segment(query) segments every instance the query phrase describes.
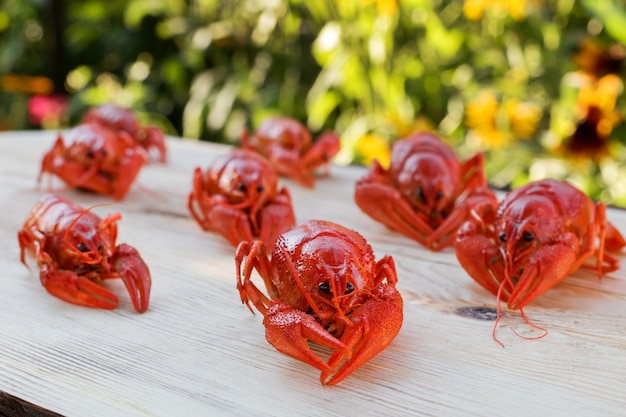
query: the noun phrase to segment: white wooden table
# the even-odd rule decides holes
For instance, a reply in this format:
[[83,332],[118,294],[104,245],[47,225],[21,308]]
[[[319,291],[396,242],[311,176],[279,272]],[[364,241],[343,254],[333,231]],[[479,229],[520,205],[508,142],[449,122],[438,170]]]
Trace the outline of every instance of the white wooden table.
[[[457,262],[452,248],[435,254],[370,219],[352,201],[354,183],[366,168],[332,166],[330,177],[320,178],[314,190],[304,189],[288,179],[281,182],[290,188],[298,223],[313,218],[335,221],[363,233],[379,257],[387,253],[395,257],[399,278],[398,287],[405,300],[405,322],[395,341],[384,351],[335,387],[320,386],[318,370],[281,354],[266,342],[260,315],[253,316],[240,302],[235,283],[234,248],[219,235],[203,232],[190,217],[185,204],[195,166],[205,167],[219,154],[229,150],[226,146],[168,138],[171,162],[146,166],[122,205],[94,209],[100,215],[121,211],[119,241],[136,246],[152,270],[153,286],[150,309],[144,314],[136,314],[120,282],[110,286],[122,299],[118,310],[104,311],[73,306],[48,295],[39,282],[36,265],[31,272],[20,263],[16,234],[30,209],[47,190],[35,188],[40,158],[55,140],[56,132],[3,132],[0,141],[0,391],[66,416],[196,416],[219,415],[273,416],[372,415],[477,416],[617,416],[626,413],[626,268],[600,280],[590,271],[580,271],[524,309],[533,322],[550,330],[548,336],[534,342],[516,336],[512,330],[527,336],[535,335],[516,311],[506,311],[497,334],[506,346],[502,348],[490,337],[494,322],[462,317],[456,311],[464,307],[493,307],[496,299],[471,280]],[[84,206],[111,201],[106,197],[66,189],[60,193]],[[609,220],[626,232],[626,211],[610,209]]]

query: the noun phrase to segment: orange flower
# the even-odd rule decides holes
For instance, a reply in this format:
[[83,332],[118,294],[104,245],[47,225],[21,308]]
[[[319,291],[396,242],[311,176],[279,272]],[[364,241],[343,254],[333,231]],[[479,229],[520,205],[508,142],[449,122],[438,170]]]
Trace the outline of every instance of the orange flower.
[[570,137],[566,139],[564,146],[567,153],[579,156],[595,158],[605,155],[608,151],[608,139],[616,125],[622,122],[621,114],[616,108],[617,100],[623,89],[623,85],[621,79],[615,75],[609,74],[592,83],[586,85],[579,91],[576,111],[577,121],[574,131]]
[[54,86],[52,80],[46,77],[40,76],[31,76],[11,74],[7,74],[0,77],[0,85],[4,91],[11,92],[19,92],[40,95],[47,95],[53,92]]
[[585,38],[579,45],[578,49],[573,58],[573,62],[584,72],[589,74],[595,77],[599,77],[608,74],[615,74],[620,72],[623,66],[624,60],[626,57],[626,48],[620,44],[614,44],[607,48],[599,42],[593,39]]

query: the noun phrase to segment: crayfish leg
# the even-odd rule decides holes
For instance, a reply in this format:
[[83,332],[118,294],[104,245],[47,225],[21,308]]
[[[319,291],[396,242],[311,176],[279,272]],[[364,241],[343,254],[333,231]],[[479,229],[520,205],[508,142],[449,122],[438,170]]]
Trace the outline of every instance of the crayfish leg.
[[271,199],[265,207],[263,207],[260,213],[260,228],[259,239],[265,243],[267,250],[271,251],[278,236],[283,233],[290,230],[294,226],[296,222],[289,192],[287,188],[283,188],[278,194]]
[[158,158],[159,162],[163,163],[167,163],[167,150],[165,142],[165,137],[162,131],[158,128],[154,126],[149,126],[143,129],[145,134],[144,145],[145,149],[149,151],[154,148],[158,154]]
[[311,172],[318,168],[318,167],[325,166],[328,176],[328,162],[340,151],[340,138],[335,132],[326,132],[319,136],[313,144],[302,157],[301,164],[304,170]]
[[609,222],[608,221],[606,225],[605,240],[605,248],[610,251],[616,252],[622,250],[626,245],[626,240],[616,227]]

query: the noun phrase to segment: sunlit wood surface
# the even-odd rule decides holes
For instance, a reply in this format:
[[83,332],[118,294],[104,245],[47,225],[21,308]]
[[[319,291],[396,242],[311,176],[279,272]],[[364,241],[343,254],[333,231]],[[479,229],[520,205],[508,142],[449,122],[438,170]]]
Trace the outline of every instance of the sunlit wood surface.
[[[266,342],[260,315],[252,315],[240,302],[235,285],[234,248],[220,236],[202,231],[191,219],[185,204],[195,166],[206,167],[217,155],[229,151],[228,147],[169,138],[170,163],[146,166],[122,205],[95,208],[100,216],[116,211],[122,212],[118,241],[136,246],[152,270],[153,288],[150,309],[144,314],[136,314],[121,283],[110,283],[122,301],[116,311],[104,311],[72,306],[48,295],[41,285],[34,261],[30,271],[20,263],[16,234],[31,208],[47,189],[35,186],[42,154],[53,144],[56,132],[7,132],[0,134],[0,391],[67,416],[197,416],[220,415],[273,416],[371,415],[478,416],[615,416],[624,414],[626,398],[626,271],[622,270],[599,279],[590,271],[580,271],[524,309],[532,323],[547,328],[550,334],[539,340],[522,339],[541,334],[524,323],[518,312],[506,311],[497,334],[506,347],[496,344],[490,334],[495,323],[457,315],[459,307],[495,307],[495,298],[473,282],[458,264],[452,248],[435,254],[366,217],[353,202],[354,184],[365,168],[332,166],[330,176],[319,178],[315,190],[304,189],[288,179],[281,182],[290,189],[298,223],[314,218],[336,221],[365,235],[378,257],[388,254],[395,258],[399,277],[398,287],[405,300],[405,322],[398,336],[387,349],[334,388],[320,386],[318,370],[283,355]],[[105,197],[66,189],[57,181],[52,184],[60,193],[84,206],[111,201]],[[626,212],[610,209],[608,216],[622,231],[626,231]]]

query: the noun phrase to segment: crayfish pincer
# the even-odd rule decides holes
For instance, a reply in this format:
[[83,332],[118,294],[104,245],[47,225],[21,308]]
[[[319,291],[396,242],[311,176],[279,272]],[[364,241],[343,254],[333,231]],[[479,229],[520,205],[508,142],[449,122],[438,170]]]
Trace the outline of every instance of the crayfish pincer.
[[[279,236],[268,258],[263,241],[241,242],[236,250],[237,284],[242,302],[254,313],[251,303],[263,314],[267,341],[279,351],[321,370],[320,383],[327,385],[335,385],[387,347],[399,332],[403,321],[403,300],[396,288],[397,276],[393,258],[387,255],[376,261],[371,247],[359,233],[334,223],[313,219]],[[333,350],[327,362],[311,350],[308,341]],[[255,268],[263,280],[269,296],[265,295],[250,279]]]
[[118,213],[112,214],[103,219],[90,211],[58,195],[50,194],[41,199],[36,205],[26,219],[22,229],[17,233],[21,252],[20,259],[26,266],[25,251],[31,252],[40,268],[41,283],[50,294],[72,304],[96,308],[115,309],[118,305],[118,299],[116,295],[100,285],[102,280],[117,278],[122,279],[129,293],[136,312],[142,313],[148,309],[151,284],[151,276],[148,268],[136,249],[126,244],[116,245],[117,229],[117,222],[122,216]]

